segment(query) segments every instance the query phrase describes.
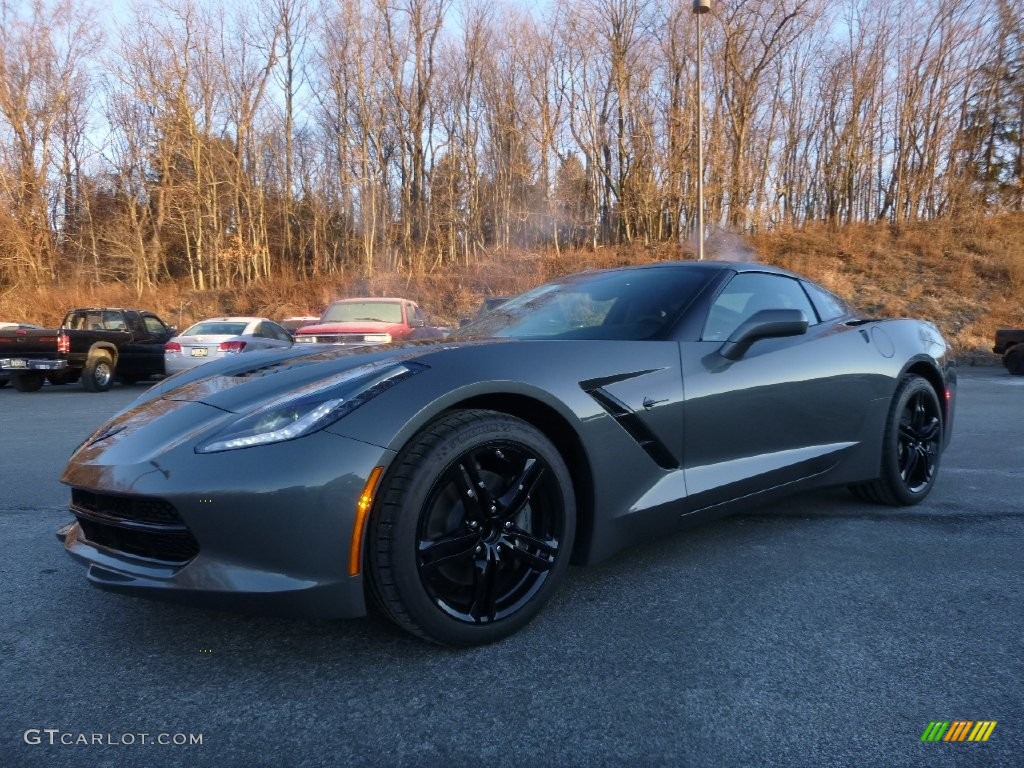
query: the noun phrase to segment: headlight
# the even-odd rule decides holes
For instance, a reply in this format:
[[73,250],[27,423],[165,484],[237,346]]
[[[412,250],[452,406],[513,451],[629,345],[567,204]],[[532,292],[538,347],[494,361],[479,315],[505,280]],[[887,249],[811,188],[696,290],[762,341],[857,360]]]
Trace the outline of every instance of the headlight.
[[304,335],[297,335],[293,338],[294,343],[316,343],[316,335],[306,334]]
[[403,380],[425,370],[428,366],[411,362],[396,364],[387,362],[369,364],[314,383],[263,405],[231,424],[208,441],[197,446],[196,453],[212,453],[274,443],[298,438],[329,426],[371,399]]

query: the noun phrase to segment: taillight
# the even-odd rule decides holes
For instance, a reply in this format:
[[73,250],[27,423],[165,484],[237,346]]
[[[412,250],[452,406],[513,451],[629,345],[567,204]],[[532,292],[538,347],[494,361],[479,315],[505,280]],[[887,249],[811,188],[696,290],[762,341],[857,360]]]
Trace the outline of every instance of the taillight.
[[219,350],[230,353],[237,353],[243,351],[247,343],[243,341],[226,341],[219,344]]
[[67,334],[59,333],[57,339],[57,350],[59,354],[68,354],[70,351],[70,338]]
[[170,341],[165,344],[165,352],[181,352],[181,347],[180,343],[174,341]]

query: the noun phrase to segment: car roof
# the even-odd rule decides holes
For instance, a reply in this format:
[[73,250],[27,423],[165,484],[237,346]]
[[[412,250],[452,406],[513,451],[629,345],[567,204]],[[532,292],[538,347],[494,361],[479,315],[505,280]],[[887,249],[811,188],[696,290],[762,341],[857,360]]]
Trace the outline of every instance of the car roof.
[[408,299],[393,297],[350,297],[330,302],[334,304],[350,302],[357,303],[416,303]]
[[667,261],[613,268],[600,271],[626,271],[636,269],[676,268],[688,268],[711,267],[723,270],[731,270],[739,272],[748,272],[753,271],[766,272],[796,276],[792,272],[776,266],[757,262],[743,261],[710,260],[702,261]]
[[110,311],[131,312],[148,315],[155,315],[155,313],[149,310],[144,310],[135,308],[117,307],[108,307],[79,307],[68,310],[67,314],[78,312]]
[[269,318],[264,317],[246,316],[221,316],[208,318],[193,323],[193,325],[210,322],[242,322],[247,323],[266,321],[270,321]]

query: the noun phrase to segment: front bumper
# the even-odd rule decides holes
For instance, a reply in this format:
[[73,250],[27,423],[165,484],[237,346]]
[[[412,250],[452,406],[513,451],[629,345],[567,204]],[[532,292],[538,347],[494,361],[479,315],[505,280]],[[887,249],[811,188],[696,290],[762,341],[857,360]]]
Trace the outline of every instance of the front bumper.
[[[193,440],[185,440],[155,457],[147,454],[144,438],[124,430],[82,448],[72,458],[61,480],[74,488],[71,509],[77,520],[63,538],[68,553],[88,566],[87,578],[93,585],[108,590],[211,607],[250,612],[332,618],[360,616],[366,614],[362,575],[349,576],[348,565],[358,499],[373,467],[387,465],[394,455],[380,448],[322,431],[289,442],[212,454],[195,454]],[[187,533],[188,546],[149,546],[169,525]],[[173,518],[140,517],[130,510],[151,508],[157,502],[172,511]],[[193,402],[181,411],[214,410]],[[82,506],[82,498],[107,500]]]

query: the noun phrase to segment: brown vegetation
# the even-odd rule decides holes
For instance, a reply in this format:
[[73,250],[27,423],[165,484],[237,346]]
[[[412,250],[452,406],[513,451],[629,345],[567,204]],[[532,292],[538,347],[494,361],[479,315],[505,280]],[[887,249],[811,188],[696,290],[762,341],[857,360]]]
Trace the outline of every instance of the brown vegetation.
[[[746,258],[785,267],[809,276],[855,304],[867,315],[920,317],[935,322],[965,357],[986,358],[996,327],[1024,327],[1024,215],[1011,214],[955,225],[942,220],[900,228],[887,224],[857,224],[833,229],[821,224],[748,238],[710,238],[707,257]],[[456,324],[460,317],[471,315],[484,296],[514,294],[561,275],[581,270],[695,257],[691,248],[663,244],[651,247],[626,246],[556,252],[508,251],[465,265],[449,265],[418,274],[380,273],[368,279],[353,273],[301,279],[288,275],[233,289],[197,291],[185,279],[140,291],[124,283],[91,284],[87,281],[63,280],[57,284],[0,292],[0,318],[48,324],[57,323],[72,306],[140,306],[158,311],[167,321],[183,327],[196,320],[220,314],[257,314],[279,319],[291,315],[318,314],[332,299],[354,295],[401,295],[419,301],[439,323]]]
[[[935,316],[967,347],[979,346],[989,330],[988,311],[1007,316],[1000,291],[1021,281],[1016,219],[1024,212],[1024,5],[1018,0],[907,0],[880,13],[874,0],[722,0],[708,17],[699,41],[689,4],[670,0],[552,0],[533,13],[516,3],[453,0],[140,0],[106,38],[88,5],[74,0],[0,0],[0,308],[7,317],[54,321],[69,304],[110,303],[154,305],[177,321],[223,311],[313,311],[339,293],[403,293],[419,299],[450,322],[469,310],[481,293],[518,291],[549,276],[586,267],[676,257],[695,234],[698,178],[704,179],[706,224],[747,240],[767,259],[792,264],[872,310]],[[696,110],[703,114],[704,167],[696,168]],[[704,50],[704,89],[696,91],[695,52]]]

